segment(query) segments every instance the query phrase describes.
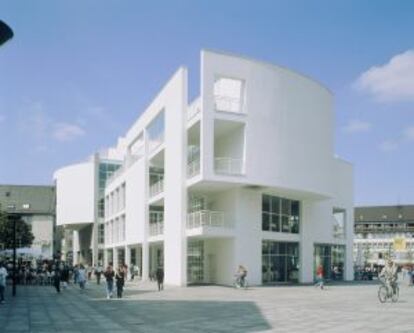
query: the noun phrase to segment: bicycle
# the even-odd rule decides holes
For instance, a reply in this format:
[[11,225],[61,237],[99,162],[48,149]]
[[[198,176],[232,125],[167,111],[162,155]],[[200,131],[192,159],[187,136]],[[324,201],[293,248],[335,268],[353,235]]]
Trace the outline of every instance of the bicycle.
[[241,279],[241,277],[237,275],[235,277],[234,283],[233,283],[235,288],[237,289],[244,288],[242,289],[247,289],[248,287],[248,283],[246,277],[243,278],[245,279]]
[[383,303],[390,299],[393,303],[397,302],[399,297],[399,288],[397,284],[395,284],[394,289],[389,282],[386,282],[381,280],[382,284],[379,288],[378,291],[378,297],[380,302]]

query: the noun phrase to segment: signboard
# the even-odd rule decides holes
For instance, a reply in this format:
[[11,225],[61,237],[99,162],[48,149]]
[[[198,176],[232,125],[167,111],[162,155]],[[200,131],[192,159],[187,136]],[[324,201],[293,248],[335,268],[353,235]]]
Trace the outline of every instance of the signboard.
[[406,249],[406,239],[404,238],[398,237],[400,238],[394,238],[393,241],[393,246],[395,251],[405,251]]

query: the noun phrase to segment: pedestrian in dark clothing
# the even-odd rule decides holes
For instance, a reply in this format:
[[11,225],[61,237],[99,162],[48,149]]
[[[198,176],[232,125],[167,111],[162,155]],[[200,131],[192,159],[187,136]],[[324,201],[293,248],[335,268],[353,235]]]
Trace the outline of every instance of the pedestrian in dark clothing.
[[61,275],[61,271],[58,264],[55,267],[53,277],[53,283],[55,287],[57,292],[60,293],[60,289]]
[[117,296],[118,298],[122,298],[124,284],[125,282],[125,274],[124,270],[122,266],[120,266],[117,271],[115,275],[117,291]]
[[112,298],[113,290],[114,275],[115,275],[111,265],[110,266],[109,264],[104,273],[104,276],[106,280],[106,284],[107,298],[108,299]]
[[61,281],[63,282],[63,286],[65,290],[67,286],[69,281],[69,269],[67,265],[64,265],[62,270],[61,273]]
[[156,278],[158,286],[158,290],[160,291],[163,290],[164,272],[163,268],[160,266],[159,266],[156,272]]

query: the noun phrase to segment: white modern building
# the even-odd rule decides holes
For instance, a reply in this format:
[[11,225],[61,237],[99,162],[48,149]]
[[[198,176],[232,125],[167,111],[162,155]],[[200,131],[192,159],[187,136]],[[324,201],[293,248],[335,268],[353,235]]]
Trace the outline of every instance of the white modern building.
[[[194,283],[231,284],[239,263],[247,267],[249,284],[312,282],[316,265],[323,264],[328,277],[353,279],[352,254],[353,228],[353,173],[351,164],[336,157],[334,153],[334,121],[333,96],[324,86],[307,77],[285,68],[241,57],[209,51],[201,51],[200,96],[188,104],[187,68],[179,68],[147,108],[116,145],[103,155],[96,154],[90,161],[58,170],[55,175],[57,190],[57,224],[74,230],[74,260],[96,261],[100,255],[105,262],[136,264],[141,268],[142,278],[146,279],[159,265],[164,267],[166,284],[181,286]],[[103,164],[110,169],[104,176],[101,171]]]

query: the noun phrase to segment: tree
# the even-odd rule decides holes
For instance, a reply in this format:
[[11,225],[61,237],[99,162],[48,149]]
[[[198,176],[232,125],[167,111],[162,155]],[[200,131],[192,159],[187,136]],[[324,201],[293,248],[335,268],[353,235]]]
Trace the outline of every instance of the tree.
[[[0,244],[3,244],[4,249],[13,249],[13,220],[8,216],[4,212],[0,211]],[[29,247],[32,245],[34,238],[33,234],[29,225],[18,216],[13,216],[16,220],[16,245],[19,247]]]

